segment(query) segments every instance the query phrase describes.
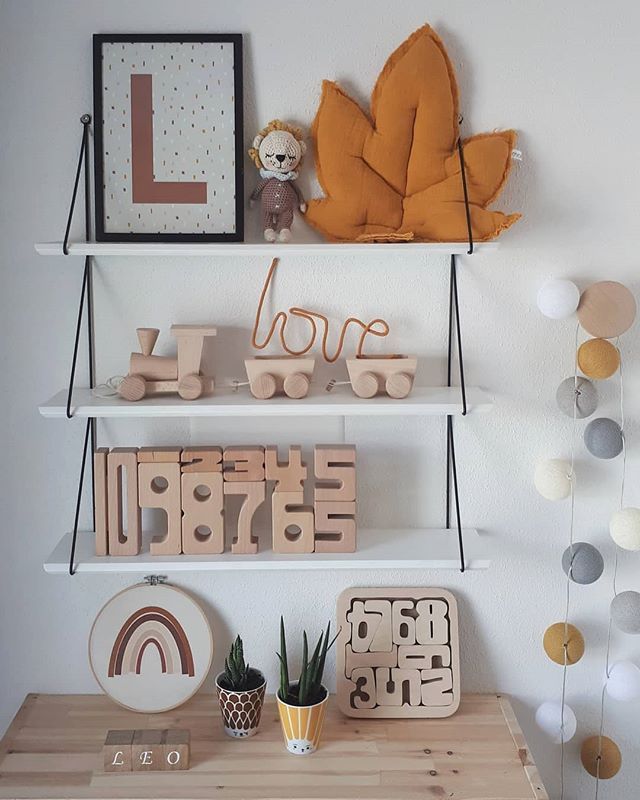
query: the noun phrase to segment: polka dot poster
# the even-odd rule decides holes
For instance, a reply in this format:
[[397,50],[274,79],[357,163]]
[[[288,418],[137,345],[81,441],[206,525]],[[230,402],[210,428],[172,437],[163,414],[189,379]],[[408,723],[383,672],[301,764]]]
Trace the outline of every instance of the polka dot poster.
[[141,235],[148,239],[179,235],[197,240],[200,236],[234,240],[242,239],[241,126],[241,38],[228,36],[225,41],[178,41],[176,37],[166,41],[112,41],[100,36],[96,43],[96,187],[97,239]]

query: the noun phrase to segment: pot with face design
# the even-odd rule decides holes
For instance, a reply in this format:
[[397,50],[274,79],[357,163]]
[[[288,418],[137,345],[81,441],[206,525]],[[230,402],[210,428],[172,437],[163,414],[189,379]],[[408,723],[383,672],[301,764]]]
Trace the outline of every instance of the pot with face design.
[[289,752],[296,755],[307,755],[313,753],[319,745],[329,694],[325,687],[321,686],[322,699],[312,705],[306,706],[295,705],[282,701],[279,694],[276,695],[280,720],[286,747]]

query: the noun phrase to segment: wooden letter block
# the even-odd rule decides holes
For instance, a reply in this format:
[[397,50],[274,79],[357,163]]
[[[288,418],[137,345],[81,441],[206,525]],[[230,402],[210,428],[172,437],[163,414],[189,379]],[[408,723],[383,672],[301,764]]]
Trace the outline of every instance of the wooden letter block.
[[196,472],[200,473],[207,472],[218,472],[222,473],[222,450],[218,447],[213,446],[209,447],[186,448],[182,450],[181,460],[183,473]]
[[190,732],[187,730],[175,729],[168,729],[163,732],[163,767],[165,771],[178,770],[184,770],[189,769],[190,761]]
[[150,555],[172,555],[181,553],[182,541],[181,476],[179,463],[141,463],[138,467],[139,489],[139,503],[141,508],[158,508],[164,510],[167,517],[167,534],[163,537],[154,537],[150,545]]
[[402,645],[398,647],[398,665],[400,668],[429,670],[437,667],[449,667],[451,663],[451,652],[449,646],[445,645],[415,645],[404,646]]
[[355,519],[356,507],[356,502],[315,502],[315,552],[356,552],[356,523]]
[[377,652],[373,653],[368,652],[362,653],[355,653],[352,648],[348,643],[345,647],[345,676],[351,677],[353,670],[360,667],[377,667],[381,666],[389,668],[397,666],[398,661],[397,648],[395,645],[390,653],[381,653]]
[[293,492],[301,490],[307,477],[307,467],[302,461],[301,446],[289,446],[288,464],[280,464],[278,460],[278,447],[268,445],[265,449],[265,473],[267,481],[276,481],[275,491]]
[[164,730],[141,729],[134,732],[132,747],[132,759],[133,771],[156,771],[163,769],[163,738]]
[[[107,492],[108,504],[109,554],[116,556],[127,556],[139,554],[141,547],[141,516],[138,493],[137,448],[113,448],[107,456]],[[127,527],[126,534],[123,528],[123,494],[126,490]]]
[[219,554],[224,552],[224,504],[223,477],[221,472],[183,472],[181,477],[182,485],[182,552],[186,554]]
[[95,527],[95,555],[104,556],[108,555],[108,505],[107,482],[107,457],[109,452],[109,448],[98,448],[93,455],[94,467]]
[[128,772],[132,771],[132,745],[134,734],[134,730],[109,730],[103,747],[104,767],[104,772]]
[[274,552],[287,553],[310,553],[314,551],[314,519],[313,508],[303,506],[303,490],[296,492],[274,492],[272,496],[272,546]]
[[398,645],[412,645],[416,643],[415,628],[415,617],[403,614],[403,611],[414,611],[414,602],[410,600],[394,600],[392,610],[393,642]]
[[373,667],[360,667],[353,670],[351,674],[351,682],[353,686],[350,697],[351,707],[358,708],[374,708],[376,705],[376,686]]
[[314,471],[317,482],[314,495],[314,501],[351,502],[356,501],[356,478],[355,461],[356,451],[354,445],[338,445],[332,446],[320,445],[315,447],[314,454]]
[[143,447],[138,450],[138,463],[180,463],[181,457],[182,447],[178,446],[167,446],[165,447]]
[[224,482],[224,495],[246,495],[240,510],[237,523],[237,534],[232,543],[232,554],[254,554],[258,552],[258,538],[252,535],[252,523],[255,512],[265,500],[266,494],[266,482]]
[[[264,459],[264,448],[256,446],[226,448],[224,452],[224,467],[223,471],[225,481],[234,482],[260,482],[265,480]],[[231,467],[226,466],[231,463]]]
[[425,599],[417,602],[416,608],[418,613],[415,623],[416,639],[419,644],[445,644],[449,642],[448,604],[442,599]]
[[422,704],[430,706],[448,706],[454,703],[453,684],[453,678],[451,669],[442,668],[442,669],[421,670],[421,677],[422,681],[421,692]]

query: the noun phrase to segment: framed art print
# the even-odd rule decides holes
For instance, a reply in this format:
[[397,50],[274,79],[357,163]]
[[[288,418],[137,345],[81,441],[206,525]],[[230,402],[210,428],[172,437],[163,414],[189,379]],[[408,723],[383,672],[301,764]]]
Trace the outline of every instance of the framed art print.
[[94,77],[95,175],[96,240],[101,241],[243,241],[242,35],[236,34],[179,34],[175,35],[97,34],[93,37]]
[[189,595],[174,586],[138,584],[120,592],[109,600],[96,617],[89,638],[89,660],[94,676],[106,694],[118,704],[131,710],[147,713],[155,713],[173,709],[188,700],[201,686],[210,669],[213,653],[213,639],[210,627],[202,609]]

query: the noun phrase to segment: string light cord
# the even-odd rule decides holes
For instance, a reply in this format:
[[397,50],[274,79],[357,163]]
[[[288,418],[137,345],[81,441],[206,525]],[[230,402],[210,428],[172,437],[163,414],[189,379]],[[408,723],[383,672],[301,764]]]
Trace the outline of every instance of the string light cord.
[[[600,772],[602,757],[602,743],[606,711],[606,689],[610,674],[611,641],[612,635],[612,615],[610,609],[608,623],[605,662],[605,679],[601,694],[599,731],[598,736],[598,753],[596,760],[595,792],[594,797],[599,800]],[[622,355],[620,352],[619,379],[620,421],[622,444],[622,468],[620,498],[620,509],[624,508],[627,450],[625,432],[624,395],[624,376]],[[614,565],[612,582],[613,598],[617,596],[617,582],[619,547],[614,540]],[[619,351],[619,337],[616,341],[616,346]]]
[[570,481],[570,514],[569,537],[569,567],[567,571],[564,625],[562,683],[561,702],[560,728],[561,736],[560,777],[561,787],[560,800],[564,800],[565,792],[565,704],[567,683],[569,624],[572,572],[574,552],[575,502],[575,474],[574,470],[577,424],[577,406],[580,393],[578,387],[578,367],[577,356],[579,332],[579,325],[576,325],[574,350],[574,395],[570,451],[570,471],[568,476]]

